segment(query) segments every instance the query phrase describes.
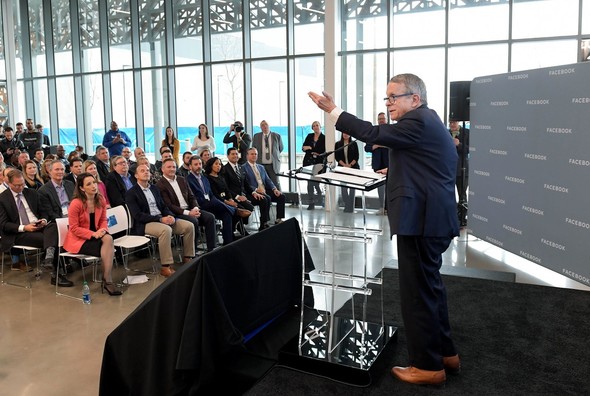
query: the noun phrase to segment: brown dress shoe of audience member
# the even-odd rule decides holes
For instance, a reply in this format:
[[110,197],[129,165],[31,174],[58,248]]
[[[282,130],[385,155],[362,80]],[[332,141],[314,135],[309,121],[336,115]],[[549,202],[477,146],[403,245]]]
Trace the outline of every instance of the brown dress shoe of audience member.
[[432,371],[430,370],[423,370],[412,366],[406,367],[401,367],[397,366],[392,368],[392,374],[400,380],[404,382],[421,385],[432,385],[441,386],[445,384],[446,380],[445,370]]
[[443,365],[446,372],[450,374],[459,374],[461,371],[461,365],[460,360],[458,354],[456,355],[447,357],[443,357]]
[[194,257],[183,257],[182,264],[186,264],[192,262],[194,259]]
[[160,273],[161,276],[166,277],[170,277],[175,271],[169,266],[162,266]]

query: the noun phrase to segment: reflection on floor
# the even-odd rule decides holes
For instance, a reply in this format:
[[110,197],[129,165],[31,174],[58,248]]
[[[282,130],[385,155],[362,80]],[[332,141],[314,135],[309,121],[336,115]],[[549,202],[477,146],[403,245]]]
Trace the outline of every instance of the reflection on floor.
[[[128,287],[122,297],[112,297],[100,293],[99,283],[90,284],[93,301],[91,305],[83,305],[80,301],[56,296],[46,273],[39,281],[33,280],[32,289],[22,289],[7,285],[0,286],[0,305],[2,309],[0,320],[0,380],[3,394],[58,395],[92,395],[98,393],[98,384],[105,338],[153,290],[165,280],[158,275],[150,275],[149,282]],[[588,287],[550,271],[463,233],[453,241],[444,257],[446,270],[463,276],[471,274],[476,277],[494,272],[514,273],[517,282],[568,288],[590,291]],[[367,246],[366,257],[363,243],[342,240],[332,241],[308,237],[308,244],[318,271],[336,266],[337,271],[362,272],[362,263],[367,262],[367,276],[374,276],[385,266],[396,267],[395,242],[390,240],[386,216],[378,216],[375,211],[370,211],[366,216],[368,229],[383,229],[383,235],[375,237]],[[329,223],[325,212],[320,208],[310,211],[290,207],[286,209],[288,216],[302,217],[306,229]],[[339,211],[335,214],[334,223],[343,226],[362,226],[363,213],[345,214]],[[65,291],[77,296],[81,294],[81,272],[70,275],[76,286]],[[130,267],[148,270],[152,267],[150,259],[132,259]],[[27,274],[12,271],[5,265],[5,278],[22,282]],[[322,295],[316,295],[316,302],[329,307],[331,303]],[[126,273],[119,267],[114,273],[121,280]],[[257,224],[250,224],[251,230],[257,229]],[[317,274],[313,279],[326,279]]]

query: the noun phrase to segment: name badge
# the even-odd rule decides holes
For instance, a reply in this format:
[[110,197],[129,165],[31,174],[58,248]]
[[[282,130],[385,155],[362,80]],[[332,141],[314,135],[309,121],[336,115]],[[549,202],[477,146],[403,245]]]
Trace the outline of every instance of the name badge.
[[62,208],[62,214],[63,216],[67,216],[68,214],[68,205],[63,205]]

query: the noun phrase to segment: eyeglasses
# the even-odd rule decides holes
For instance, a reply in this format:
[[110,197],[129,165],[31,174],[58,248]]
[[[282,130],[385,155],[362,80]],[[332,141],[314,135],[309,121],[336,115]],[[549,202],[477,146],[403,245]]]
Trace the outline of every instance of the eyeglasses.
[[125,161],[119,161],[114,164],[116,165],[124,165],[128,163]]
[[392,104],[396,104],[398,98],[407,96],[414,95],[414,93],[403,93],[405,94],[393,95],[393,94],[385,98],[384,97],[384,101],[388,102]]

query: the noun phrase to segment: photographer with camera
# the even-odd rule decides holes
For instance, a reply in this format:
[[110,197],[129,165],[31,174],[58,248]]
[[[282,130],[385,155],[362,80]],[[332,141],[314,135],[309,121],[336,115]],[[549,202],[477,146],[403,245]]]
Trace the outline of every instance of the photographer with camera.
[[245,163],[247,159],[247,151],[251,144],[251,136],[247,134],[242,123],[240,121],[236,121],[233,125],[231,125],[229,130],[224,137],[223,142],[225,144],[229,144],[231,143],[233,147],[237,148],[240,153],[240,158],[237,162],[241,165]]

